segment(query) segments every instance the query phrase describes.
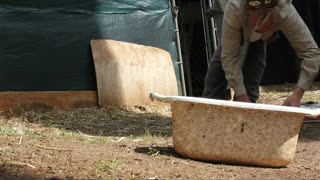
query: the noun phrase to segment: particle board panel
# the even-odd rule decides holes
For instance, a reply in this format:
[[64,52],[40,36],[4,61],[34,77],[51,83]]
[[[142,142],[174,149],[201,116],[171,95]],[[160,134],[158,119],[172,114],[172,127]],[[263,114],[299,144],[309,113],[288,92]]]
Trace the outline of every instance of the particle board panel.
[[0,92],[0,112],[6,113],[17,108],[22,107],[26,105],[34,104],[46,106],[50,106],[59,108],[64,109],[72,109],[84,107],[92,107],[98,105],[97,96],[97,91],[32,91],[30,92]]

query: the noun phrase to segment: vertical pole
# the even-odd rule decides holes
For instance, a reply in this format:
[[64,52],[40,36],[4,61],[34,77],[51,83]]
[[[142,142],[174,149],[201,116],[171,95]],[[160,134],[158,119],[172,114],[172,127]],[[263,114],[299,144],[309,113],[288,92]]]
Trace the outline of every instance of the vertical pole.
[[[213,17],[210,18],[210,23],[212,38],[213,48],[213,52],[210,57],[211,57],[216,50],[217,48],[217,40],[216,33],[217,29],[215,23],[215,21]],[[215,2],[213,1],[215,0],[208,0],[209,8],[212,7]]]
[[205,1],[206,0],[200,0],[202,16],[203,26],[205,39],[205,43],[207,56],[207,64],[209,65],[211,57],[213,53],[212,52],[212,48],[210,40],[210,37],[209,26],[206,15],[206,12],[208,8],[207,9],[207,5]]
[[187,95],[186,90],[185,80],[184,75],[183,61],[182,58],[181,47],[180,36],[178,24],[178,7],[176,5],[175,0],[170,0],[171,2],[172,11],[174,18],[174,23],[176,35],[176,39],[178,55],[178,62],[177,62],[179,67],[182,89],[182,95],[185,96]]

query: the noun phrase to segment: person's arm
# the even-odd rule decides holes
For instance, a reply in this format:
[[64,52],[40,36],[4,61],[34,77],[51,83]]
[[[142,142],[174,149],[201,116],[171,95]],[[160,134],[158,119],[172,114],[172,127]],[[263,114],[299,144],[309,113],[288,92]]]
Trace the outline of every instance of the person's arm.
[[304,94],[305,90],[299,87],[296,87],[291,95],[287,97],[284,103],[283,104],[283,105],[288,106],[290,106],[299,107],[300,105],[301,100]]
[[282,105],[293,106],[300,106],[300,102],[303,96],[304,91],[308,90],[311,86],[313,81],[317,75],[319,71],[320,59],[320,51],[310,32],[308,28],[292,4],[290,4],[282,9],[288,12],[283,19],[280,25],[280,29],[284,34],[292,46],[295,50],[298,57],[302,60],[301,65],[301,69],[299,78],[296,87],[294,91],[285,101]]
[[223,20],[222,35],[222,49],[221,60],[222,66],[224,70],[226,79],[227,79],[230,86],[235,92],[236,100],[239,101],[250,102],[243,82],[243,77],[240,59],[240,50],[242,33],[241,31],[242,27],[239,18],[240,18],[238,14],[239,10],[235,4],[228,2],[225,7]]
[[217,0],[218,3],[221,9],[224,10],[225,6],[227,2],[227,0]]

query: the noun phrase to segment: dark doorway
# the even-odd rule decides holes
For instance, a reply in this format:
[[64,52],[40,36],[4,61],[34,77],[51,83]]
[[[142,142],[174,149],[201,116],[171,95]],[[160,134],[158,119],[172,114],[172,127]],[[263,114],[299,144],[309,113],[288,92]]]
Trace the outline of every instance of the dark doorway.
[[[180,14],[179,24],[181,29],[182,49],[186,79],[187,93],[190,96],[201,96],[203,89],[205,76],[207,69],[207,63],[206,50],[203,26],[200,1],[188,0],[179,0]],[[294,51],[285,37],[280,32],[280,38],[276,41],[268,45],[267,65],[264,74],[261,85],[272,85],[288,83],[296,83],[299,73],[299,61],[296,56]],[[299,13],[309,28],[319,46],[320,43],[320,0],[293,0],[293,3]],[[319,81],[319,76],[315,79]]]

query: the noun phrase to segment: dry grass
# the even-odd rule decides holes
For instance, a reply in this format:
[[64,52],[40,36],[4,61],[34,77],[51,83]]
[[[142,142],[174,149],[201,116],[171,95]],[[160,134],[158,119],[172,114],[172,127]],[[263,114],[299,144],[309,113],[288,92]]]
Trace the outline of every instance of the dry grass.
[[[208,165],[192,161],[178,166],[176,162],[182,162],[187,161],[175,156],[171,149],[172,145],[172,133],[171,110],[169,105],[125,107],[117,108],[112,107],[98,108],[85,108],[67,111],[39,105],[27,105],[17,110],[7,117],[0,117],[0,172],[8,175],[9,179],[15,176],[9,176],[15,173],[24,179],[24,172],[30,173],[41,179],[71,179],[69,177],[87,179],[117,179],[114,177],[123,177],[119,179],[127,179],[129,173],[132,179],[139,177],[143,179],[153,178],[152,173],[155,169],[148,169],[151,165],[155,167],[161,162],[163,168],[159,170],[162,177],[183,177],[188,180],[188,174],[178,174],[180,169],[185,173],[185,169],[192,165],[188,172],[194,179],[198,174],[211,173],[207,171]],[[294,85],[261,87],[261,96],[259,103],[280,105],[293,90]],[[315,83],[313,89],[306,92],[303,101],[320,101],[320,83]],[[304,138],[317,140],[319,132],[319,127],[305,125]],[[252,169],[239,167],[224,167],[222,168],[237,171],[239,175],[245,170],[249,176]],[[172,173],[166,166],[171,166],[179,169]],[[211,170],[221,174],[219,169],[210,167]],[[232,178],[226,173],[219,177]],[[299,163],[293,170],[301,170]],[[313,174],[317,174],[318,169],[312,168]],[[306,148],[314,153],[308,145],[300,148]],[[259,169],[265,173],[269,173],[269,170]],[[303,157],[299,162],[304,166]],[[194,173],[191,169],[197,169]],[[145,171],[140,171],[143,167]],[[292,173],[288,171],[288,176]],[[202,173],[198,171],[203,169]]]
[[[285,100],[293,91],[295,87],[295,85],[291,84],[285,84],[287,85],[282,85],[266,86],[260,87],[260,94],[261,92],[260,98],[258,101],[258,103],[268,104],[281,105]],[[319,82],[315,82],[310,90],[305,92],[302,102],[320,102],[320,84]]]

